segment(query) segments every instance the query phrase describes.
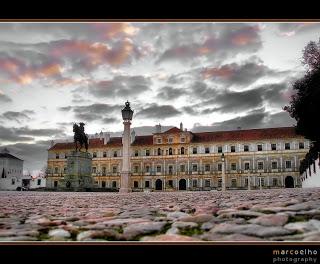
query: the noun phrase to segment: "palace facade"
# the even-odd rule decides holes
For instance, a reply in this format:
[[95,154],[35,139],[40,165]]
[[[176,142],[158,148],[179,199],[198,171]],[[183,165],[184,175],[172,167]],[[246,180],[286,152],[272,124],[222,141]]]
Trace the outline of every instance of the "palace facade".
[[[227,189],[248,189],[271,188],[301,187],[299,172],[299,165],[309,148],[309,141],[296,134],[293,127],[286,127],[258,129],[194,133],[184,128],[180,123],[180,128],[174,127],[166,131],[161,131],[161,126],[157,125],[153,134],[144,136],[136,136],[133,129],[131,133],[131,156],[130,160],[131,170],[131,187],[133,191],[152,190],[166,191],[175,190],[217,190],[221,189],[223,170],[225,173]],[[89,151],[93,157],[92,164],[92,175],[97,185],[101,188],[117,190],[120,186],[120,176],[122,157],[122,137],[111,137],[108,133],[101,133],[89,139]],[[52,144],[48,152],[48,169],[47,188],[57,188],[59,179],[66,174],[66,157],[74,148],[74,143],[70,142]]]

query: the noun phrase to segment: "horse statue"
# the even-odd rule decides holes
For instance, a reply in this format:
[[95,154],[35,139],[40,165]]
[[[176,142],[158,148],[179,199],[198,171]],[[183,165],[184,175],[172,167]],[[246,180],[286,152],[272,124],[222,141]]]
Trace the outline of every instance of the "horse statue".
[[85,134],[84,127],[85,124],[81,122],[82,123],[79,123],[80,126],[77,125],[79,124],[74,123],[73,127],[74,137],[74,141],[76,149],[77,152],[78,150],[78,143],[80,144],[79,151],[80,151],[84,144],[87,153],[88,149],[88,136]]

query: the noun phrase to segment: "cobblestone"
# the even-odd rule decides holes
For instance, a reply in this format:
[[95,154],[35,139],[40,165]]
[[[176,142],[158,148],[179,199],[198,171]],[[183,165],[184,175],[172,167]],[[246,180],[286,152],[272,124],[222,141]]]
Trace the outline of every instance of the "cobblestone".
[[0,192],[0,241],[49,241],[53,240],[70,241],[112,241],[116,240],[129,241],[133,240],[148,241],[294,241],[320,241],[320,187],[309,189],[287,189],[214,192],[157,192],[120,194],[116,193],[64,192]]

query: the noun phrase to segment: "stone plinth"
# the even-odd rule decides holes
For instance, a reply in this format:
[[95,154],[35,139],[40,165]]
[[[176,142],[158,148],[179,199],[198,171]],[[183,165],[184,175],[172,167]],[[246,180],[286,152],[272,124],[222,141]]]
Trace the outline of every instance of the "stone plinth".
[[92,168],[92,158],[90,153],[86,152],[72,151],[67,158],[67,173],[65,177],[59,181],[59,188],[72,191],[84,191],[92,189],[94,186],[94,182],[93,178],[91,174]]

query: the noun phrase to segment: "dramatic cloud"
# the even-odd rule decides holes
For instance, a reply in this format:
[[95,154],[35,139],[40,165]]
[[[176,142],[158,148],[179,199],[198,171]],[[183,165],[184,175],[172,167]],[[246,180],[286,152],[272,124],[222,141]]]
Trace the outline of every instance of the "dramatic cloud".
[[135,115],[140,118],[157,119],[157,120],[165,118],[173,117],[181,114],[181,112],[174,107],[170,105],[159,105],[155,103],[153,104],[148,105],[141,110]]
[[32,141],[35,139],[32,137],[21,136],[17,134],[16,133],[14,128],[9,128],[1,126],[0,127],[0,141],[18,142],[23,141]]
[[213,36],[205,36],[202,42],[194,42],[182,45],[173,46],[160,55],[158,62],[178,60],[185,61],[192,59],[196,57],[207,56],[208,58],[225,56],[226,57],[240,52],[245,53],[251,52],[250,53],[258,51],[262,46],[262,44],[259,33],[260,30],[258,26],[253,26],[244,24],[232,28],[233,25],[231,25],[229,30],[221,31],[217,34],[213,34]]
[[15,133],[18,135],[38,136],[46,136],[44,137],[53,136],[65,136],[63,130],[59,129],[31,129],[28,127],[23,127],[21,128],[15,128]]
[[283,36],[289,37],[293,36],[297,34],[313,31],[320,30],[320,24],[318,23],[309,22],[305,22],[303,23],[280,23],[278,26],[279,34]]
[[8,111],[4,113],[0,116],[1,119],[12,120],[17,122],[20,123],[24,121],[31,120],[30,114],[34,114],[34,111],[30,110],[25,110],[21,112],[9,111]]
[[178,98],[186,93],[184,89],[175,88],[168,86],[166,86],[161,88],[156,96],[157,96],[157,98],[165,100],[173,100]]
[[8,96],[4,94],[3,95],[0,91],[0,103],[5,103],[12,102],[12,99]]
[[110,97],[108,98],[117,97],[125,97],[133,95],[138,95],[150,89],[151,81],[150,79],[142,76],[115,76],[112,80],[108,80],[102,81],[92,84],[89,89],[89,93],[99,98],[102,97]]

